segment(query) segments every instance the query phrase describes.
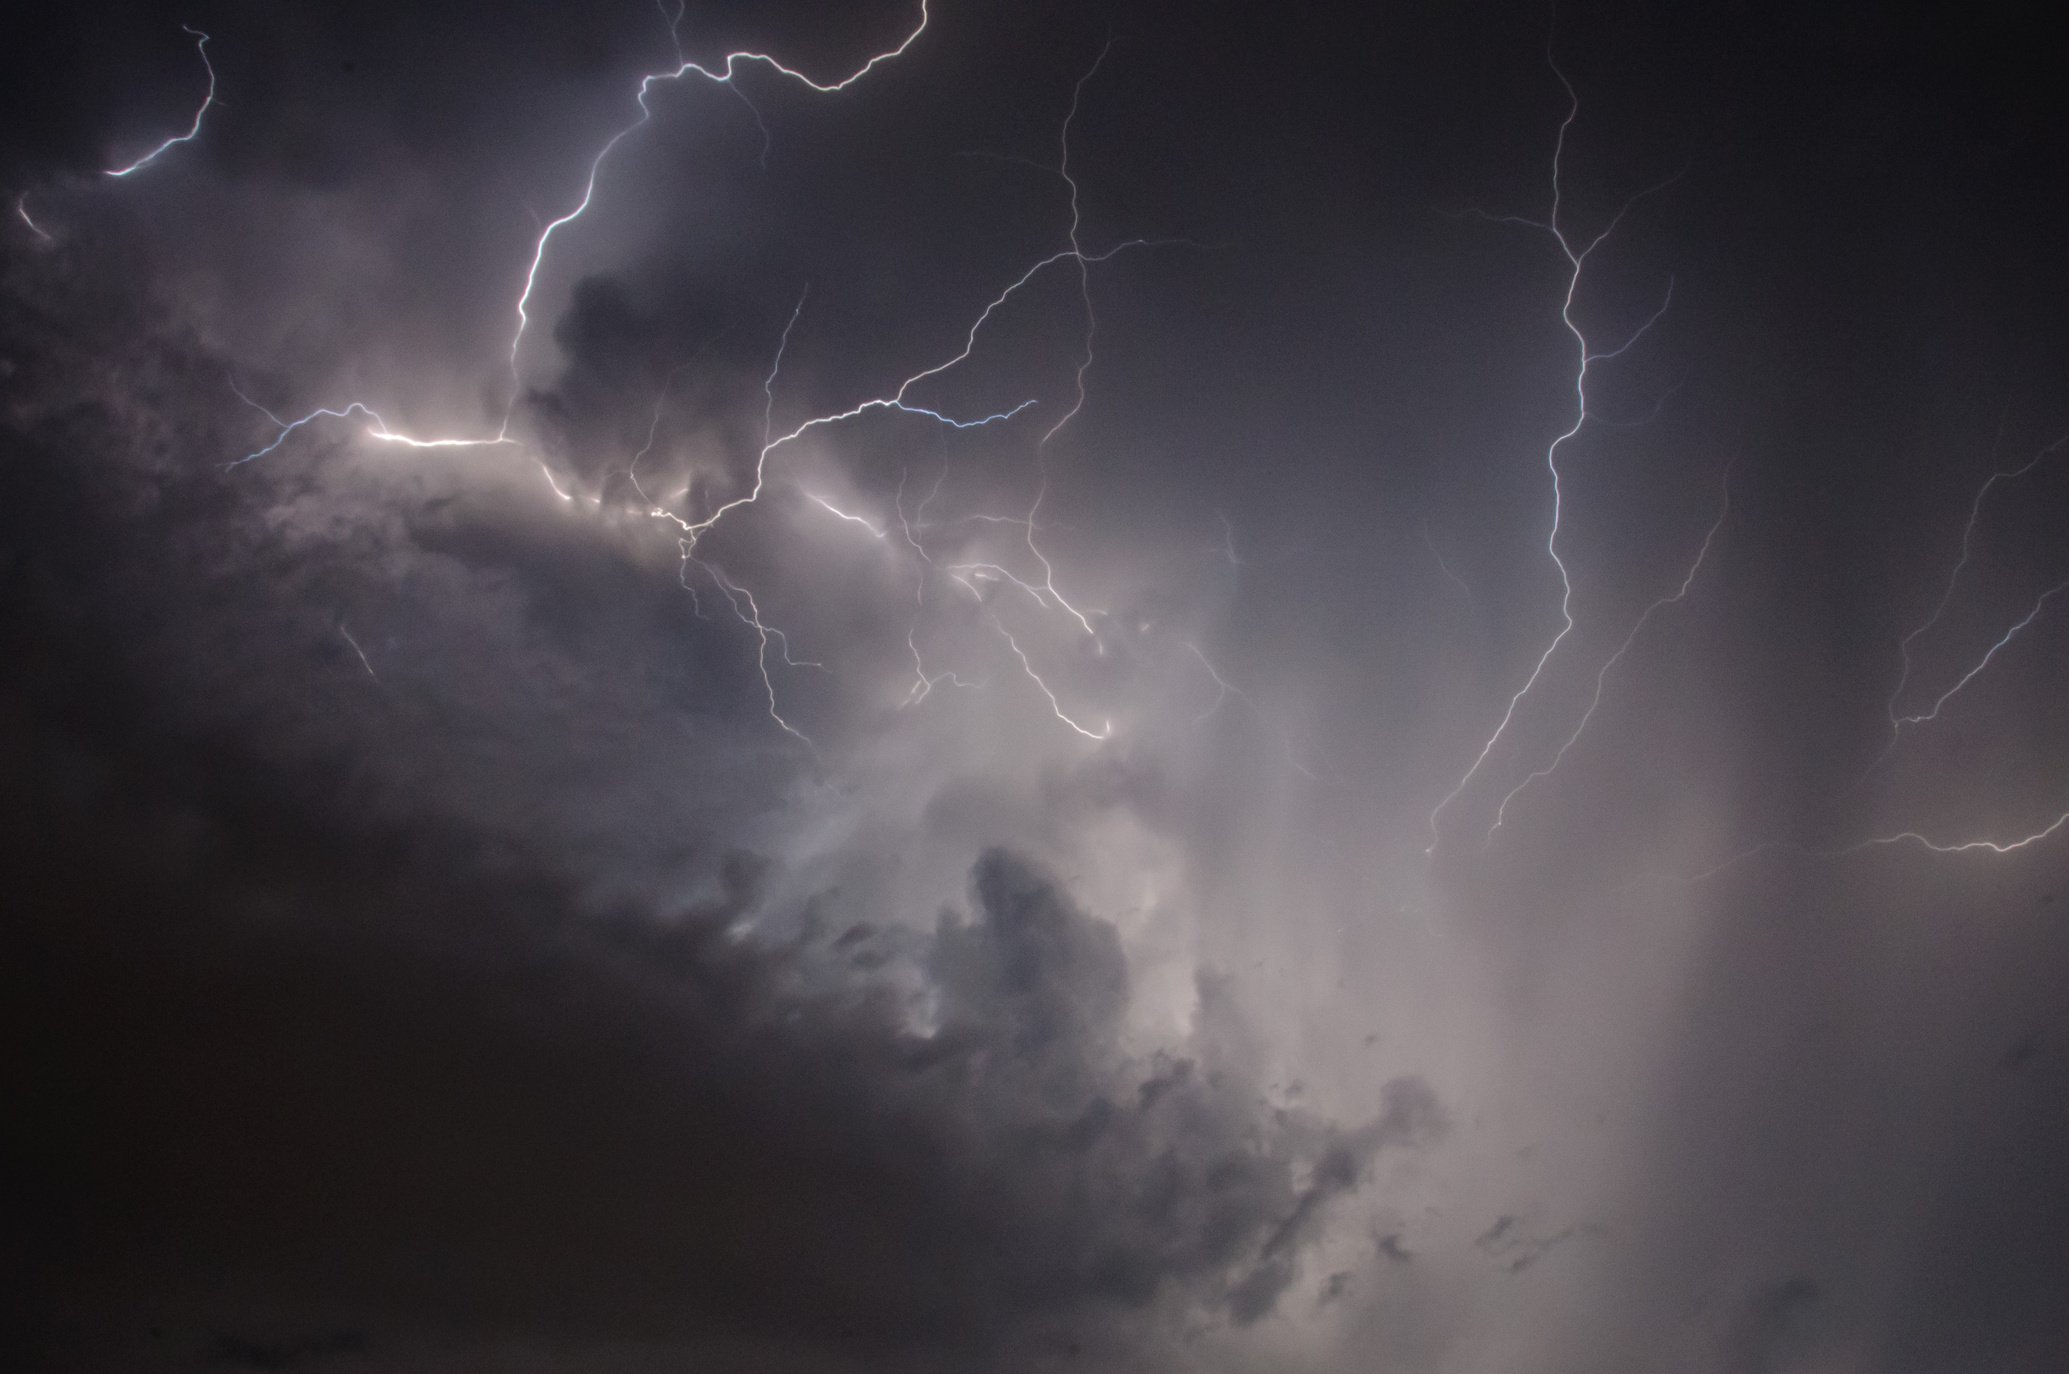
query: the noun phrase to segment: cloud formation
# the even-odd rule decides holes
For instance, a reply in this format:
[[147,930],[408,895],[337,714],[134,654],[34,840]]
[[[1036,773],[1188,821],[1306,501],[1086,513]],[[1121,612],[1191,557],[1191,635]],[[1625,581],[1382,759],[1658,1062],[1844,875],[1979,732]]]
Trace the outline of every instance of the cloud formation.
[[[2035,18],[1563,6],[1551,37],[1534,5],[1225,17],[1159,3],[931,6],[924,38],[837,96],[750,64],[736,85],[664,81],[598,172],[590,208],[534,257],[651,72],[749,47],[835,74],[911,31],[912,4],[158,6],[45,15],[0,51],[0,557],[0,976],[12,1044],[8,1266],[30,1368],[510,1369],[1422,1371],[2039,1370],[2066,1366],[2063,829],[2012,849],[1949,842],[2039,834],[2064,800],[2062,365],[2069,290],[2050,193],[2069,178],[2069,138]],[[200,134],[129,178],[101,176],[189,124],[202,79],[183,21],[209,32],[221,99]],[[1582,242],[1647,186],[1573,285],[1540,227],[1557,217]],[[1513,702],[1515,715],[1429,845],[1428,820]],[[1573,324],[1594,341],[1586,425],[1575,420]]]

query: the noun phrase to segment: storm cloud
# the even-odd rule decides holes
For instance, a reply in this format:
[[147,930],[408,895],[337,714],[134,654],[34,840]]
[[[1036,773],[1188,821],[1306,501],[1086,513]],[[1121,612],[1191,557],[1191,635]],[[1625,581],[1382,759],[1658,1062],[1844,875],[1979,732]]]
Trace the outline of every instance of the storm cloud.
[[[1,58],[8,223],[0,266],[0,735],[11,1339],[31,1369],[979,1370],[2052,1371],[2069,1358],[2065,882],[2069,280],[2050,207],[2069,142],[2034,15],[1826,6],[1656,14],[1628,6],[1392,6],[1366,23],[1155,4],[273,7],[233,2],[40,15]],[[131,175],[108,176],[187,127],[213,74],[200,130]]]

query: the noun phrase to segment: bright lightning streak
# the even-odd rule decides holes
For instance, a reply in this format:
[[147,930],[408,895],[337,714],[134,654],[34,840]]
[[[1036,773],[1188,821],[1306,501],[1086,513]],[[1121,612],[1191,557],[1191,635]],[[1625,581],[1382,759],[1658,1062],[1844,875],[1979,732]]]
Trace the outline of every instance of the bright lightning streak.
[[[765,440],[757,457],[754,482],[748,493],[721,504],[701,520],[689,521],[670,515],[683,529],[692,546],[731,512],[756,503],[766,488],[769,458],[778,450],[817,429],[852,420],[873,412],[898,412],[927,418],[961,431],[1008,421],[1036,403],[1032,399],[975,419],[961,419],[906,399],[917,385],[942,375],[970,357],[982,328],[1013,297],[1046,268],[1068,260],[1082,266],[1107,261],[1128,249],[1182,241],[1137,238],[1121,242],[1098,254],[1071,247],[1046,256],[1025,270],[987,303],[965,333],[962,346],[949,358],[905,377],[890,394],[867,399],[845,409],[807,419],[782,435],[773,435],[774,389],[791,334],[805,303],[802,295],[784,330],[771,371],[765,378]],[[1053,566],[1033,539],[1034,517],[1041,503],[1040,491],[1028,518],[978,517],[1025,527],[1028,547],[1045,573],[1039,590],[1015,577],[1011,579],[1039,597],[1043,591],[1089,635],[1096,637],[1089,618],[1055,589]],[[909,523],[905,534],[912,539]]]
[[[528,308],[550,241],[558,230],[582,216],[592,204],[601,170],[610,153],[625,139],[652,120],[652,111],[646,101],[653,87],[660,82],[680,80],[693,74],[718,85],[732,87],[740,65],[759,62],[823,95],[845,91],[883,63],[903,55],[928,27],[927,0],[921,0],[918,23],[895,48],[873,55],[847,77],[831,83],[819,83],[765,53],[740,51],[728,54],[716,70],[682,58],[679,35],[681,8],[671,20],[664,9],[678,63],[672,71],[649,74],[642,78],[635,98],[640,110],[638,118],[613,135],[592,159],[580,198],[571,210],[546,224],[538,238],[516,305],[517,325],[510,348],[511,376],[516,377],[521,347],[530,322]],[[766,150],[767,128],[762,126]]]
[[[1935,701],[1929,710],[1920,714],[1898,717],[1894,723],[1900,731],[1904,726],[1927,723],[1936,719],[1943,707],[1987,667],[1994,657],[2039,616],[2049,600],[2069,588],[2069,582],[2063,582],[2042,593],[2028,613],[2006,630],[1973,667]],[[1890,748],[1894,748],[1895,740],[1893,736]]]
[[[902,468],[894,499],[894,504],[904,542],[914,551],[921,566],[915,569],[915,607],[924,607],[928,571],[933,565],[933,560],[923,544],[915,535],[913,522],[907,519],[904,503],[904,492],[908,471]],[[932,490],[920,503],[916,516],[924,529],[925,509],[938,495],[947,473],[947,466],[944,462]],[[917,659],[918,652],[915,646],[914,652]],[[924,680],[925,675],[922,667],[921,675]]]
[[[281,428],[272,442],[224,465],[226,469],[232,469],[266,456],[281,447],[294,433],[320,418],[346,419],[358,414],[370,421],[363,431],[365,436],[379,441],[416,449],[479,447],[517,444],[516,440],[503,435],[486,438],[447,438],[423,439],[394,431],[379,414],[363,403],[355,402],[341,409],[320,408],[292,421],[281,421],[277,415],[244,395],[233,383],[232,388],[240,397]],[[563,500],[572,499],[553,480],[549,472],[548,479]]]
[[1597,674],[1592,697],[1572,731],[1547,764],[1527,776],[1506,794],[1499,806],[1487,837],[1489,841],[1504,822],[1507,807],[1532,784],[1551,775],[1580,738],[1600,705],[1608,675],[1630,650],[1653,615],[1664,608],[1681,602],[1689,593],[1729,512],[1729,489],[1727,472],[1722,509],[1706,533],[1695,556],[1679,586],[1671,593],[1659,598],[1647,606],[1617,649],[1603,664]]
[[1889,836],[1871,838],[1842,850],[1834,851],[1835,856],[1859,852],[1873,848],[1912,842],[1935,853],[1952,854],[1982,850],[2001,855],[2021,850],[2049,837],[2069,824],[2069,812],[2065,812],[2042,829],[2017,840],[1999,841],[1984,839],[1950,843],[1939,842],[1917,832],[1908,831]]
[[908,646],[913,656],[915,668],[915,682],[900,705],[900,709],[915,705],[927,698],[935,687],[944,681],[953,687],[963,689],[978,689],[986,684],[982,681],[965,681],[951,670],[930,675],[926,670],[924,659],[916,643],[916,632],[908,631]]
[[1017,640],[996,616],[992,615],[989,620],[1018,659],[1026,675],[1037,686],[1048,701],[1052,712],[1059,721],[1086,738],[1100,743],[1112,737],[1113,728],[1111,720],[1106,721],[1100,730],[1095,731],[1064,712],[1055,693],[1034,667],[1028,656]]
[[730,512],[758,501],[765,487],[767,461],[774,451],[799,439],[812,430],[850,420],[875,411],[891,410],[930,418],[956,429],[977,428],[1010,419],[1035,403],[1030,399],[1007,410],[971,420],[958,420],[934,410],[900,403],[894,398],[877,398],[862,402],[846,410],[809,419],[790,431],[767,442],[758,456],[754,485],[748,494],[722,504],[703,520],[692,523],[689,528],[693,537],[706,533]]
[[[1963,531],[1959,554],[1940,596],[1928,616],[1899,641],[1900,673],[1886,704],[1891,736],[1875,763],[1880,764],[1894,748],[1907,718],[1899,716],[1897,705],[1913,671],[1911,649],[1916,640],[1936,625],[1949,607],[1963,572],[1970,560],[1984,502],[1993,488],[2001,481],[2012,481],[2024,476],[2069,442],[2069,434],[2064,434],[2041,449],[2020,467],[1994,471],[1975,492]],[[1937,705],[1929,715],[1937,713]]]
[[1830,859],[1847,857],[1876,849],[1904,845],[1913,845],[1933,853],[1947,855],[1982,851],[2001,856],[2025,849],[2049,838],[2069,825],[2069,811],[2065,811],[2042,828],[2018,839],[2003,841],[1986,838],[1954,842],[1937,841],[1918,831],[1905,831],[1866,839],[1843,847],[1820,849],[1784,842],[1769,842],[1752,847],[1708,869],[1682,880],[1691,885],[1707,882],[1757,857],[1772,853],[1787,853],[1809,858]]
[[1629,198],[1595,237],[1578,249],[1559,223],[1563,192],[1561,169],[1567,137],[1580,112],[1577,91],[1555,63],[1548,63],[1569,97],[1569,110],[1559,127],[1552,159],[1552,204],[1549,219],[1541,222],[1518,216],[1481,216],[1502,223],[1519,224],[1544,230],[1552,237],[1569,268],[1560,314],[1563,326],[1572,337],[1578,359],[1574,382],[1575,410],[1572,424],[1551,441],[1544,456],[1552,485],[1552,515],[1545,548],[1558,573],[1561,589],[1560,628],[1542,650],[1526,680],[1511,698],[1497,726],[1460,779],[1433,808],[1428,819],[1428,854],[1437,848],[1441,815],[1471,782],[1508,729],[1522,700],[1536,685],[1549,661],[1574,628],[1571,576],[1557,546],[1563,518],[1563,484],[1558,459],[1560,449],[1580,433],[1591,417],[1586,391],[1591,363],[1615,358],[1634,345],[1664,315],[1673,292],[1670,282],[1666,300],[1624,343],[1611,350],[1595,352],[1572,314],[1586,262],[1615,231],[1626,214],[1641,200],[1678,180],[1679,174]]
[[[772,436],[774,388],[791,332],[805,303],[802,296],[785,329],[775,361],[763,384],[766,400],[764,444],[757,458],[754,484],[747,493],[722,504],[701,520],[689,522],[673,517],[685,532],[687,550],[731,512],[758,501],[766,486],[768,460],[775,451],[817,429],[877,411],[895,411],[928,418],[956,429],[977,428],[1009,420],[1035,403],[1032,399],[978,419],[962,420],[908,399],[914,388],[953,369],[973,355],[979,334],[1002,307],[1047,268],[1068,261],[1078,269],[1087,315],[1085,345],[1075,377],[1076,399],[1062,421],[1051,426],[1037,445],[1038,456],[1057,431],[1083,407],[1095,320],[1084,280],[1088,268],[1134,248],[1190,241],[1137,238],[1123,241],[1099,253],[1086,253],[1079,239],[1078,187],[1067,171],[1068,130],[1077,112],[1084,84],[1100,64],[1096,61],[1074,90],[1072,105],[1064,127],[1064,176],[1072,191],[1072,215],[1067,247],[1036,261],[986,303],[965,333],[961,347],[947,359],[907,376],[890,394],[865,400],[844,410],[808,419],[781,436]],[[1057,589],[1053,564],[1035,540],[1039,510],[1047,491],[1045,477],[1026,516],[1016,519],[992,516],[971,517],[1022,528],[1028,550],[1042,569],[1043,581],[1036,585],[995,564],[964,564],[942,569],[981,602],[984,595],[971,578],[1009,580],[1046,608],[1053,606],[1071,617],[1097,643],[1097,634],[1088,616]],[[1057,719],[1088,739],[1103,740],[1111,736],[1111,721],[1096,732],[1068,715],[1019,642],[994,615],[991,621],[1050,704]],[[927,564],[933,563],[903,514],[901,485],[900,517],[903,536]],[[837,515],[845,516],[818,497],[810,497]],[[856,518],[881,539],[886,533]],[[917,594],[924,601],[924,573]]]
[[[1134,248],[1191,240],[1135,238],[1092,253],[1083,247],[1080,188],[1070,169],[1070,139],[1086,87],[1108,55],[1105,49],[1075,85],[1062,129],[1059,174],[1070,192],[1066,246],[1033,262],[982,307],[951,355],[902,379],[893,389],[835,411],[810,417],[779,435],[774,426],[776,387],[806,298],[801,294],[786,323],[764,384],[764,434],[749,489],[694,518],[652,500],[638,481],[637,466],[656,442],[667,393],[657,402],[645,443],[626,470],[650,517],[670,521],[680,530],[678,582],[695,597],[688,570],[695,562],[725,594],[737,617],[756,631],[771,717],[785,730],[809,745],[808,738],[780,713],[767,648],[773,640],[791,666],[805,666],[793,658],[782,632],[766,624],[751,593],[696,556],[701,540],[730,514],[759,501],[770,485],[770,462],[782,449],[817,431],[880,412],[908,413],[961,431],[1003,423],[1037,403],[1032,398],[991,414],[965,419],[914,398],[915,390],[969,360],[986,325],[1043,271],[1068,262],[1075,272],[1086,325],[1073,376],[1073,400],[1035,444],[1040,480],[1024,517],[969,516],[1018,527],[1041,579],[1024,578],[996,564],[967,564],[941,570],[983,602],[980,581],[1010,580],[1044,609],[1064,613],[1105,653],[1091,617],[1058,588],[1056,567],[1037,539],[1040,512],[1047,496],[1047,444],[1084,409],[1097,329],[1090,293],[1090,268]],[[686,60],[680,48],[681,5],[657,0],[657,9],[668,29],[675,67],[641,77],[635,96],[639,116],[610,136],[591,158],[574,207],[541,225],[513,307],[516,320],[508,352],[512,397],[493,436],[417,437],[395,430],[366,402],[317,409],[290,422],[253,403],[278,429],[270,442],[227,465],[233,468],[276,452],[294,433],[322,418],[365,418],[369,438],[418,448],[524,446],[513,434],[522,354],[546,257],[560,231],[583,216],[595,202],[604,167],[617,147],[654,118],[649,99],[655,85],[695,75],[740,93],[734,81],[743,65],[758,62],[822,95],[844,91],[882,64],[905,53],[929,25],[928,7],[922,2],[917,23],[894,48],[878,53],[839,81],[819,82],[761,52],[734,52],[712,67]],[[1061,721],[1088,738],[1105,739],[1112,727],[1095,732],[1067,714],[1020,644],[994,617],[994,623]],[[838,518],[860,525],[882,541],[889,530],[809,492],[802,494]],[[928,568],[935,562],[903,510],[901,484],[899,519],[905,542]],[[557,499],[572,503],[574,496],[542,461],[540,471]],[[927,574],[921,569],[915,598],[924,605]]]
[[538,464],[542,476],[556,497],[564,503],[572,503],[574,499],[573,493],[562,486],[550,469],[543,461]]
[[[909,403],[904,398],[914,384],[927,377],[937,375],[967,356],[974,347],[975,325],[959,356],[906,379],[891,396],[868,399],[839,412],[809,418],[781,436],[770,437],[773,426],[774,388],[791,335],[805,303],[802,294],[784,329],[772,368],[763,381],[766,400],[763,444],[757,457],[753,486],[746,494],[718,506],[704,519],[682,525],[693,544],[731,512],[758,502],[766,486],[768,461],[775,450],[796,441],[816,429],[848,421],[876,411],[895,411],[929,418],[955,429],[973,429],[1008,420],[1035,403],[1031,398],[1004,411],[970,420],[959,420],[934,409]],[[993,309],[1032,275],[1031,270],[988,305],[983,316],[987,318]]]
[[124,178],[152,163],[161,155],[173,147],[193,140],[200,132],[207,111],[216,104],[217,76],[205,50],[210,40],[210,35],[182,23],[181,29],[196,39],[196,51],[207,73],[208,83],[205,98],[194,114],[191,126],[186,133],[167,139],[142,157],[121,168],[105,170],[103,175],[113,178]]
[[[737,618],[757,632],[757,665],[764,685],[769,716],[780,728],[816,752],[814,742],[781,715],[768,659],[770,641],[777,642],[786,665],[796,667],[824,667],[816,662],[795,660],[791,657],[788,638],[780,630],[770,627],[762,620],[759,606],[750,591],[732,582],[714,565],[699,563],[727,598]],[[746,611],[740,607],[744,599]]]
[[[781,435],[774,433],[775,391],[793,332],[806,302],[803,294],[788,317],[763,385],[765,404],[763,443],[756,460],[754,481],[747,492],[719,505],[701,519],[692,520],[655,505],[649,514],[672,521],[684,533],[680,545],[685,573],[699,541],[731,513],[758,502],[768,487],[768,463],[776,451],[816,430],[876,412],[899,412],[927,418],[955,429],[973,429],[1009,420],[1035,403],[1032,399],[992,414],[966,421],[908,399],[914,388],[949,371],[970,357],[985,323],[1044,269],[1067,260],[1083,266],[1105,261],[1128,249],[1151,245],[1159,240],[1131,239],[1093,255],[1073,246],[1038,260],[988,301],[965,333],[961,347],[950,357],[904,378],[890,394],[867,399],[845,409],[807,419]],[[970,518],[1023,527],[1030,551],[1043,568],[1044,581],[1037,585],[995,564],[965,564],[942,569],[981,602],[984,595],[970,578],[1009,580],[1046,609],[1053,605],[1073,617],[1087,634],[1094,633],[1089,619],[1055,589],[1053,566],[1033,539],[1033,518],[1041,502],[1040,492],[1028,518],[974,516]],[[781,633],[761,623],[759,610],[740,588],[721,583],[738,616],[757,631],[764,649],[761,661],[772,718],[797,738],[811,742],[780,715],[764,652],[770,637],[782,642]],[[994,616],[991,621],[1048,701],[1057,719],[1088,739],[1103,740],[1111,735],[1111,722],[1096,732],[1064,712],[1058,699],[1018,641]],[[898,505],[902,535],[924,563],[934,564],[903,511],[902,478]],[[822,497],[805,493],[811,500],[839,518],[861,524],[876,538],[886,538],[889,531],[834,507]],[[924,571],[917,586],[917,600],[924,603]],[[922,666],[921,681],[929,683],[916,700],[932,689]],[[920,511],[939,494],[939,481]]]
[[874,538],[881,541],[887,538],[887,530],[862,517],[842,510],[816,494],[806,493],[807,499],[841,520],[861,527]]
[[[679,80],[692,74],[730,88],[742,64],[759,63],[824,95],[844,91],[881,64],[904,54],[929,24],[927,0],[921,0],[919,21],[896,47],[872,56],[848,76],[830,83],[818,82],[769,55],[745,50],[728,54],[718,68],[709,68],[682,58],[679,31],[683,10],[680,4],[672,16],[664,5],[656,5],[668,27],[677,65],[673,70],[644,75],[637,89],[638,118],[612,135],[591,159],[580,197],[572,210],[544,224],[534,246],[514,308],[517,321],[508,352],[512,389],[500,426],[492,438],[416,440],[392,431],[375,416],[380,431],[374,437],[418,447],[471,446],[518,443],[509,433],[521,391],[518,379],[521,349],[531,321],[529,309],[548,250],[557,231],[581,217],[593,204],[602,167],[614,149],[653,117],[647,99],[656,83]],[[337,417],[357,411],[373,417],[372,410],[356,401],[342,410],[321,409],[286,427],[275,443],[239,461],[243,463],[271,452],[294,430],[311,420],[327,415]],[[164,146],[133,166],[109,175],[125,175],[164,151]],[[168,143],[184,141],[198,131],[205,104],[189,134]],[[214,97],[214,72],[210,67],[210,104]],[[566,498],[556,482],[554,491]]]

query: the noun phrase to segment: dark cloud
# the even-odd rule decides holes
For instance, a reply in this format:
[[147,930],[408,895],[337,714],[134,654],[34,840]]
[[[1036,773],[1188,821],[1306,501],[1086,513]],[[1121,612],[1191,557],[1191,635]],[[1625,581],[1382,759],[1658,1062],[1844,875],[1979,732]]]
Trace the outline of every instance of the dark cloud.
[[[392,721],[401,668],[353,687],[381,704],[337,735],[294,713],[246,733],[223,710],[294,681],[352,681],[349,663],[278,661],[266,692],[212,673],[185,687],[144,676],[163,659],[132,636],[151,615],[213,595],[250,614],[238,587],[273,555],[264,542],[221,545],[145,590],[165,532],[129,513],[150,474],[64,465],[61,442],[126,416],[43,410],[13,434],[19,495],[9,532],[13,640],[24,650],[8,696],[10,890],[38,895],[10,935],[11,1015],[41,1050],[15,1139],[34,1216],[20,1261],[53,1301],[130,1304],[270,1298],[406,1330],[457,1325],[544,1338],[736,1339],[837,1350],[984,1349],[1038,1321],[1106,1323],[1197,1302],[1248,1322],[1272,1308],[1332,1202],[1357,1186],[1376,1151],[1429,1145],[1441,1120],[1431,1090],[1411,1079],[1388,1086],[1378,1119],[1350,1130],[1262,1105],[1259,1083],[1203,1039],[1193,1058],[1141,1060],[1121,1043],[1131,979],[1117,935],[1026,862],[998,851],[977,862],[968,911],[904,941],[849,920],[831,898],[787,940],[740,935],[790,924],[769,909],[769,862],[740,851],[710,851],[711,895],[665,910],[596,895],[586,858],[560,870],[508,842],[531,825],[452,786],[407,803],[352,757]],[[533,562],[524,528],[486,524],[471,544],[414,531],[387,551],[499,569],[532,597],[523,635],[580,651],[598,628],[535,601],[560,579],[609,584],[609,566]],[[299,1340],[218,1342],[217,1359],[278,1368],[345,1349]],[[238,505],[167,474],[144,504],[190,501],[189,520],[234,529]],[[85,554],[72,537],[93,527],[133,538]],[[213,633],[211,613],[185,609],[174,638]],[[880,956],[861,978],[837,970],[872,944]]]
[[[970,919],[945,924],[926,950],[921,982],[937,1024],[919,1033],[889,990],[813,996],[794,966],[819,950],[763,951],[728,934],[755,902],[751,869],[734,862],[723,899],[670,917],[581,913],[572,895],[543,875],[478,872],[463,840],[358,833],[332,815],[252,820],[257,777],[205,812],[91,759],[83,803],[13,825],[49,858],[16,860],[12,890],[45,892],[90,844],[110,851],[97,877],[13,932],[10,961],[16,1024],[44,1047],[44,1077],[23,1100],[28,1193],[47,1216],[35,1278],[63,1293],[140,1264],[162,1284],[204,1271],[367,1321],[468,1325],[536,1336],[727,1333],[848,1350],[985,1345],[1039,1318],[1100,1322],[1189,1294],[1251,1321],[1272,1307],[1330,1201],[1354,1187],[1375,1150],[1428,1144],[1437,1117],[1426,1087],[1398,1083],[1380,1120],[1352,1132],[1261,1110],[1255,1087],[1219,1068],[1133,1067],[1114,1042],[1128,981],[1115,936],[1017,859],[994,853],[976,867]],[[62,762],[16,734],[17,785],[49,795]]]

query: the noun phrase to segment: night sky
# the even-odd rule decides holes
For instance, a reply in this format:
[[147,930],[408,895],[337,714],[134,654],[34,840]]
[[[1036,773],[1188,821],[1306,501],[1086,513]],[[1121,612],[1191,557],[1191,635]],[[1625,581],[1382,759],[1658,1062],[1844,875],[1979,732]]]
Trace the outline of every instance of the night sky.
[[0,997],[7,1039],[0,1232],[9,1367],[85,1371],[1400,1371],[1404,1374],[2059,1374],[2069,1357],[2069,451],[2069,114],[2047,5],[1385,3],[1340,21],[1276,5],[622,2],[279,4],[31,6],[0,51]]

